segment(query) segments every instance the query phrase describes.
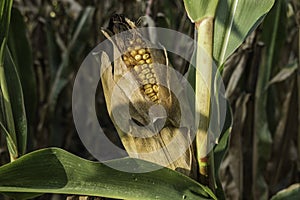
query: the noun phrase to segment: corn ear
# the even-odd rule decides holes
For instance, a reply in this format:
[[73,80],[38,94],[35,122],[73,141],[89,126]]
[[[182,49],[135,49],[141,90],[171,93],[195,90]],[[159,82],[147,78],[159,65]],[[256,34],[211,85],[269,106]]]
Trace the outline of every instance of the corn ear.
[[[187,110],[189,105],[187,99],[180,103],[170,89],[170,83],[177,83],[176,88],[180,90],[181,87],[180,82],[176,76],[172,76],[169,70],[170,68],[166,52],[155,48],[153,44],[143,38],[136,28],[135,24],[128,19],[116,14],[111,20],[109,30],[102,30],[103,34],[113,43],[115,56],[113,65],[109,63],[108,57],[104,52],[102,55],[102,66],[108,65],[108,68],[101,67],[101,79],[108,111],[123,144],[130,157],[139,158],[159,164],[181,172],[192,177],[194,162],[193,150],[190,137],[192,130],[188,127],[180,127],[181,120],[191,121],[193,116],[192,111],[187,115],[192,118],[185,119],[181,119],[181,111],[180,106]],[[122,127],[113,114],[116,109],[118,112],[118,118],[129,118],[140,125],[149,127],[146,129],[138,129],[140,137],[130,134],[136,131],[136,126]],[[159,119],[154,120],[151,118],[149,110],[153,105],[160,105],[164,107],[166,113],[161,115],[164,120],[162,125],[158,123]],[[125,30],[130,30],[130,37],[123,38],[118,36],[114,37],[111,36]],[[130,117],[121,111],[128,109],[129,106]],[[170,143],[175,144],[176,148],[167,148]],[[160,67],[159,64],[166,65],[168,67]],[[126,81],[123,80],[126,73]],[[120,92],[114,92],[115,89]],[[181,155],[178,159],[179,153]]]

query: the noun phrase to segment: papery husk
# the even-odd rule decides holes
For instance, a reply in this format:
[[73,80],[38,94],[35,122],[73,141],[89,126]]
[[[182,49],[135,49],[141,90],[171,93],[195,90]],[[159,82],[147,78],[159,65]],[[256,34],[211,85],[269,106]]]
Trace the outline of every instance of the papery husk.
[[[110,34],[104,31],[104,34],[114,43],[114,53],[115,57],[113,67],[107,55],[103,53],[101,59],[101,79],[108,112],[112,120],[124,146],[130,157],[146,160],[181,172],[191,177],[195,178],[195,161],[192,143],[193,127],[183,127],[179,124],[190,124],[188,122],[193,122],[193,116],[183,87],[177,76],[171,73],[166,51],[151,49],[151,54],[155,68],[156,77],[159,85],[159,91],[160,105],[164,107],[165,113],[155,110],[151,113],[157,117],[152,119],[149,115],[149,109],[153,106],[157,104],[146,98],[144,93],[139,88],[139,84],[136,78],[126,66],[120,56],[120,46],[110,38]],[[171,91],[170,83],[173,83],[172,87],[177,89],[181,95],[180,102]],[[153,46],[148,40],[146,46]],[[141,128],[135,124],[147,127]],[[158,66],[163,63],[166,67]],[[180,112],[182,107],[185,113]],[[178,157],[179,153],[182,156]],[[138,131],[138,135],[133,135],[137,133]]]

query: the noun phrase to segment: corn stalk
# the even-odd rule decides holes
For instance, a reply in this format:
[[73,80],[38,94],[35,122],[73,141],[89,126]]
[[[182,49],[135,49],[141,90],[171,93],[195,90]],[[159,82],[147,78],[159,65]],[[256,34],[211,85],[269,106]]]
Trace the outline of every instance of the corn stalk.
[[195,27],[197,35],[196,37],[197,43],[196,56],[195,101],[195,105],[196,123],[200,123],[199,124],[196,136],[197,158],[198,163],[201,182],[207,182],[208,174],[208,132],[210,119],[211,97],[211,90],[213,62],[212,60],[213,40],[214,15],[218,4],[218,0],[211,1],[207,1],[184,1],[187,12],[191,20],[195,23]]

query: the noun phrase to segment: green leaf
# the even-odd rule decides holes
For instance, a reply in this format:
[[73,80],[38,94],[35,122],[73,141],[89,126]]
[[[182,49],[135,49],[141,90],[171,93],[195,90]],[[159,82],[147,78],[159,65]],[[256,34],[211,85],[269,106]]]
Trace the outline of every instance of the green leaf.
[[214,18],[216,9],[218,4],[219,0],[183,0],[184,2],[185,8],[189,17],[190,18],[192,22],[198,22],[207,17],[211,17]]
[[216,13],[214,29],[214,44],[213,53],[214,59],[218,62],[218,66],[222,65],[226,60],[242,43],[245,39],[260,23],[265,15],[266,15],[273,5],[275,0],[265,0],[261,1],[255,0],[223,0],[219,2]]
[[[8,48],[7,46],[6,50],[4,66],[6,80],[7,82],[7,86],[8,92],[10,99],[12,111],[13,116],[12,123],[14,123],[15,131],[16,135],[18,152],[20,155],[24,154],[26,150],[27,138],[27,123],[23,94],[22,89],[18,73],[14,61]],[[10,134],[12,130],[8,129]]]
[[270,199],[272,200],[298,200],[300,195],[300,184],[298,183],[296,184],[294,184],[287,188],[280,191],[275,195]]
[[45,24],[45,30],[47,38],[47,46],[49,63],[51,80],[52,82],[55,78],[55,74],[56,74],[61,62],[61,55],[62,53],[58,45],[55,33],[54,28],[49,21],[46,21]]
[[33,66],[32,52],[31,47],[28,40],[27,33],[27,29],[23,17],[20,12],[20,11],[13,7],[12,12],[11,21],[9,33],[8,41],[8,45],[14,61],[17,68],[21,83],[24,96],[24,100],[27,113],[27,118],[29,123],[33,125],[36,117],[37,100],[37,96],[36,81]]
[[221,163],[224,157],[224,156],[228,149],[229,143],[229,139],[232,126],[232,114],[231,109],[229,103],[227,105],[227,110],[225,122],[222,132],[219,139],[218,144],[214,147],[213,152],[214,150],[215,168],[215,172],[217,175],[220,168],[221,164]]
[[279,42],[282,37],[281,26],[282,21],[281,20],[286,14],[283,8],[287,2],[284,0],[278,0],[272,10],[266,18],[263,25],[264,27],[262,34],[262,38],[263,42],[267,45],[262,54],[262,58],[259,69],[257,78],[257,82],[255,94],[254,117],[254,129],[255,131],[253,145],[254,145],[253,150],[253,194],[255,199],[261,198],[262,199],[268,199],[268,187],[267,183],[265,179],[265,171],[269,160],[271,155],[272,136],[269,127],[269,123],[267,114],[268,92],[266,89],[270,80],[272,70],[276,67],[276,62],[278,53],[282,47],[281,42]]
[[218,144],[213,148],[213,154],[214,164],[213,168],[215,177],[216,186],[215,191],[216,189],[216,194],[219,199],[225,199],[225,195],[223,190],[222,187],[221,182],[219,178],[219,170],[224,157],[227,152],[229,145],[230,136],[232,125],[232,114],[231,109],[229,103],[227,103],[227,111],[224,126],[221,133]]
[[[18,198],[22,197],[22,192],[29,199],[28,192],[37,195],[33,193],[79,194],[83,195],[98,196],[125,199],[184,199],[217,199],[214,195],[208,188],[181,174],[172,170],[165,168],[159,170],[146,173],[128,173],[113,169],[102,163],[88,161],[71,154],[61,149],[55,148],[49,148],[30,153],[18,159],[14,162],[0,167],[0,192],[14,196],[14,193],[18,193]],[[110,161],[106,164],[121,166],[132,169],[147,168],[156,164],[136,159],[127,158],[123,159]]]
[[8,148],[10,155],[11,160],[13,160],[18,156],[17,149],[10,149],[13,147],[17,147],[17,140],[15,131],[14,122],[11,104],[10,100],[9,93],[7,86],[5,71],[4,66],[4,59],[6,51],[6,45],[8,32],[10,21],[11,8],[12,6],[13,1],[11,0],[3,0],[1,1],[0,2],[0,46],[0,73],[1,105],[1,122],[5,128],[6,129],[8,129],[7,133],[9,133],[10,137],[11,138],[7,140],[7,143],[11,143],[12,144],[8,144]]
[[10,22],[11,10],[13,1],[11,0],[3,0],[1,1],[0,2],[0,44],[1,46],[0,51],[0,67],[2,67],[3,63],[5,47],[7,40],[8,31]]
[[83,10],[81,14],[78,18],[71,40],[67,48],[66,52],[64,52],[62,62],[59,67],[56,74],[53,85],[51,89],[49,100],[50,106],[50,110],[51,116],[55,109],[58,97],[63,89],[67,84],[69,80],[69,76],[72,71],[76,69],[72,64],[75,64],[74,59],[78,59],[82,53],[87,44],[87,39],[92,28],[92,24],[93,16],[95,9],[92,7],[88,7]]

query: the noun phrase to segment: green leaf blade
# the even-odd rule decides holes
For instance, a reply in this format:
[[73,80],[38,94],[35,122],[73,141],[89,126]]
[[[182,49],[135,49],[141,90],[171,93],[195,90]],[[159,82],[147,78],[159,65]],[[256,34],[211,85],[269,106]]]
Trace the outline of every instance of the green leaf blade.
[[37,91],[35,75],[33,67],[33,62],[31,46],[27,37],[27,29],[22,15],[18,9],[14,8],[12,10],[12,19],[10,19],[14,22],[10,24],[10,27],[8,41],[8,46],[17,69],[20,79],[22,88],[24,95],[24,100],[27,113],[27,117],[29,124],[33,125],[36,119],[37,99]]
[[1,114],[2,116],[0,117],[3,128],[7,129],[6,134],[9,134],[9,137],[7,137],[8,148],[10,155],[11,161],[18,157],[17,143],[17,139],[15,130],[14,121],[11,102],[8,89],[8,85],[6,79],[5,68],[4,63],[4,59],[6,55],[6,48],[7,38],[9,27],[11,15],[11,11],[13,0],[2,0],[0,3],[0,86],[1,92],[0,90]]
[[[20,155],[24,154],[26,150],[27,140],[27,121],[25,108],[24,101],[23,93],[19,76],[14,62],[10,52],[8,48],[6,48],[5,63],[4,61],[5,69],[5,74],[7,83],[8,93],[9,94],[12,111],[13,117],[9,123],[13,123],[15,128],[16,140],[19,155]],[[8,130],[10,134],[12,130]]]
[[[73,72],[76,68],[72,65],[82,56],[80,56],[84,51],[87,44],[86,40],[90,35],[93,23],[92,22],[95,10],[95,8],[88,6],[81,13],[77,20],[68,46],[62,57],[62,60],[56,72],[51,89],[49,97],[50,111],[51,118],[56,108],[58,99],[62,91],[66,86],[69,81],[69,74]],[[54,59],[51,63],[58,63]],[[51,50],[57,47],[51,46]],[[52,54],[50,58],[55,58]],[[48,42],[52,42],[49,39]]]
[[275,1],[273,0],[255,1],[257,0],[224,0],[219,2],[217,9],[216,14],[214,29],[214,46],[213,53],[214,59],[218,62],[218,66],[223,64],[227,58],[231,55],[252,31],[258,26],[262,19],[268,12],[272,7]]
[[254,198],[268,198],[269,192],[268,186],[264,174],[271,156],[272,151],[273,137],[270,127],[267,110],[269,94],[268,85],[271,78],[272,71],[275,70],[277,57],[282,46],[283,42],[281,41],[284,33],[281,31],[282,21],[285,17],[286,13],[283,8],[286,4],[286,0],[278,0],[273,8],[266,18],[263,25],[264,27],[262,34],[262,40],[267,46],[262,53],[262,57],[258,73],[255,95],[254,115],[254,127],[255,131],[254,138],[253,158],[254,162],[253,169],[253,192]]
[[298,183],[292,185],[287,188],[280,191],[275,195],[270,199],[272,200],[295,200],[299,199],[300,193],[300,184]]
[[[24,193],[44,193],[77,194],[126,199],[183,199],[183,197],[187,199],[215,199],[214,194],[206,187],[181,174],[166,168],[147,173],[129,173],[120,171],[113,169],[102,163],[93,162],[82,159],[63,150],[55,148],[51,148],[34,152],[20,158],[14,162],[0,167],[0,191],[5,193],[9,192]],[[128,167],[136,166],[141,167],[146,167],[153,164],[148,162],[129,158],[119,160],[109,161],[112,165],[120,165]]]
[[198,22],[207,17],[211,17],[214,18],[216,9],[218,4],[219,0],[184,0],[185,9],[186,9],[188,15],[192,22]]

